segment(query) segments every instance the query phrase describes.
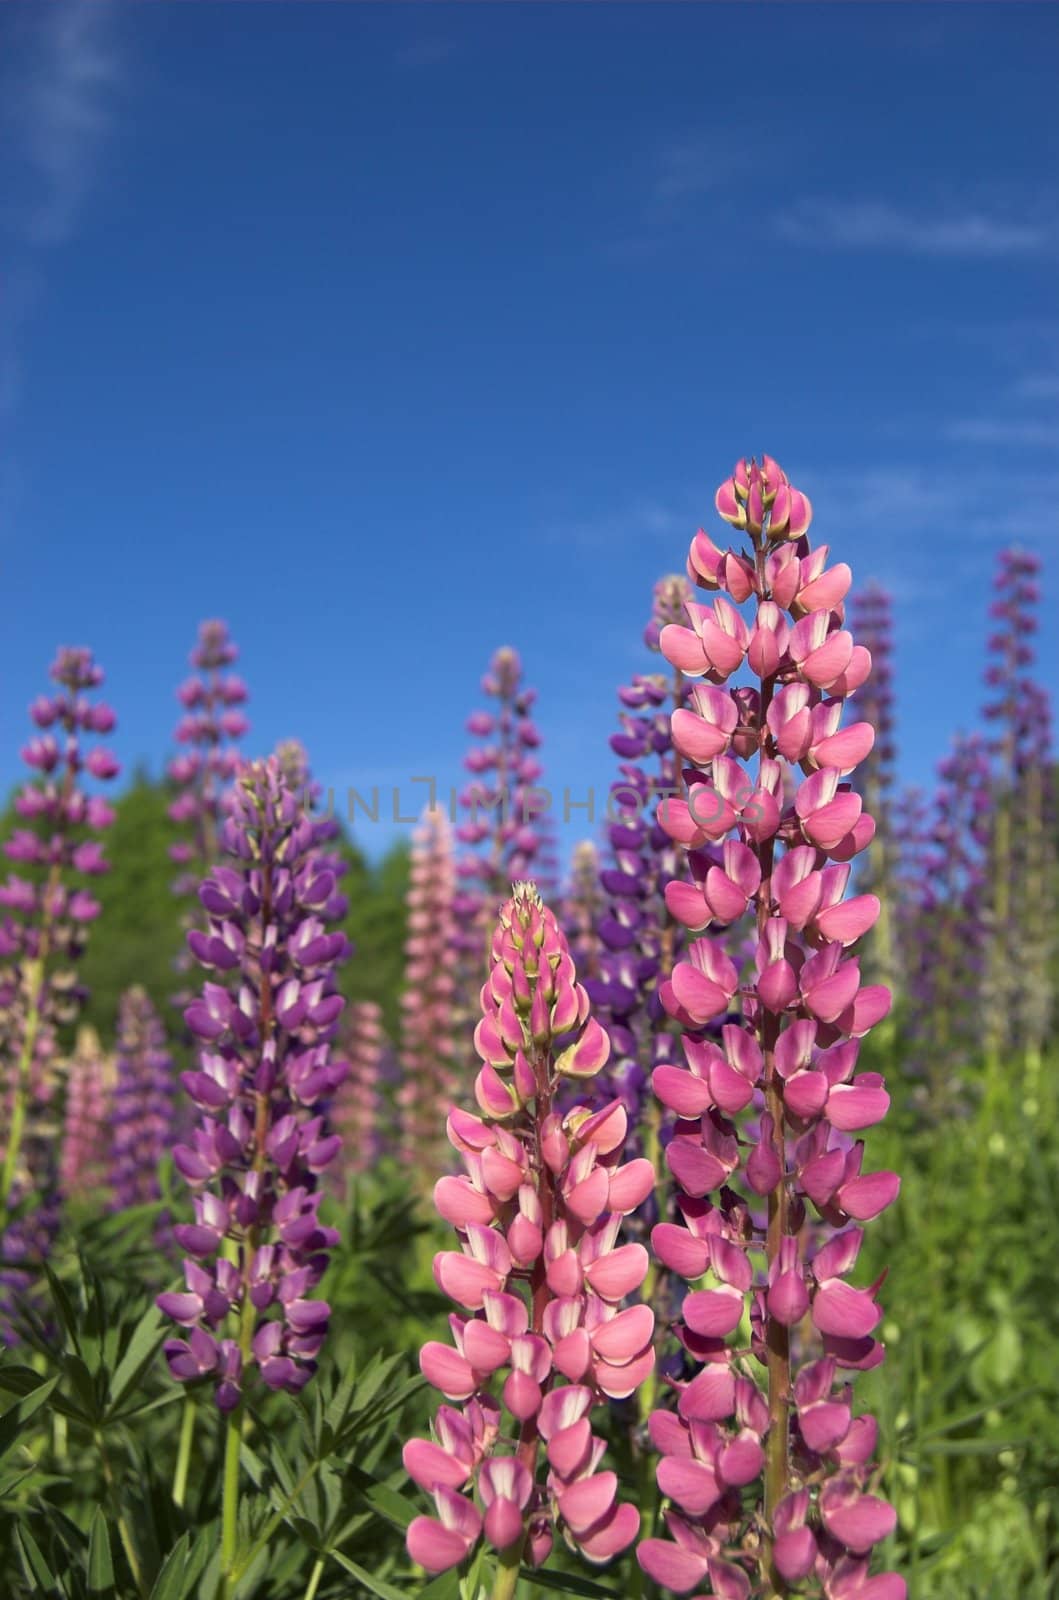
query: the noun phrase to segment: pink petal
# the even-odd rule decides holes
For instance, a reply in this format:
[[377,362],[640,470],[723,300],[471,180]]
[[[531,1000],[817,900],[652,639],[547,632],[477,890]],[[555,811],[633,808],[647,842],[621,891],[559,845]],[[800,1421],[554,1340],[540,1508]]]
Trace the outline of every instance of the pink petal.
[[707,1247],[704,1241],[695,1237],[687,1228],[676,1224],[660,1223],[653,1228],[651,1238],[652,1249],[664,1266],[690,1281],[700,1276],[705,1272],[708,1261]]
[[655,1582],[679,1595],[688,1594],[707,1576],[707,1561],[705,1555],[694,1554],[667,1540],[647,1539],[639,1544],[636,1554],[641,1567]]
[[578,1541],[581,1552],[589,1561],[601,1564],[609,1561],[633,1542],[640,1531],[640,1514],[632,1504],[625,1502],[615,1506],[599,1525]]
[[468,1541],[459,1533],[445,1527],[435,1519],[419,1515],[412,1522],[407,1530],[406,1541],[409,1557],[431,1573],[439,1573],[459,1564],[466,1557],[469,1547]]
[[709,1085],[685,1068],[674,1066],[659,1066],[652,1073],[652,1087],[660,1102],[681,1116],[695,1118],[710,1108],[712,1102]]
[[575,1534],[586,1532],[609,1511],[614,1502],[617,1489],[617,1477],[613,1471],[603,1471],[578,1480],[558,1495],[558,1505],[561,1516]]
[[813,1298],[812,1317],[815,1326],[823,1333],[834,1334],[847,1339],[860,1339],[870,1334],[880,1321],[882,1313],[867,1291],[857,1290],[840,1279],[833,1279],[824,1283]]
[[703,1515],[721,1498],[723,1491],[712,1469],[700,1461],[689,1458],[666,1456],[659,1461],[657,1469],[658,1488],[691,1516]]
[[423,1346],[419,1357],[421,1370],[428,1383],[453,1400],[466,1400],[474,1393],[478,1385],[470,1364],[456,1351],[450,1347],[435,1341],[431,1341]]
[[607,1253],[585,1268],[585,1276],[595,1292],[608,1301],[619,1301],[642,1283],[648,1269],[649,1261],[645,1248],[637,1243],[630,1243]]

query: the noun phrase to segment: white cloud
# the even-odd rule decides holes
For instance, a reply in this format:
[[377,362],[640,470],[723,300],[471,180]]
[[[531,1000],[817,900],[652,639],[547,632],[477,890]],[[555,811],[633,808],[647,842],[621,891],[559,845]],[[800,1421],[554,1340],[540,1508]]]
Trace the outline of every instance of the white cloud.
[[16,411],[21,384],[20,348],[25,325],[41,297],[47,254],[72,239],[91,194],[111,119],[111,105],[121,75],[108,0],[68,0],[23,12],[10,30],[0,77],[0,189],[6,198],[0,216],[0,237],[7,263],[7,291],[0,314],[0,416]]
[[1055,250],[1057,241],[1056,225],[1038,220],[1008,218],[978,210],[931,212],[917,215],[880,200],[858,200],[846,203],[836,200],[805,200],[779,214],[778,231],[792,242],[820,248],[885,251],[924,256],[970,259],[1000,259],[1030,257]]
[[1006,417],[980,417],[953,420],[944,427],[944,435],[950,442],[987,445],[1011,445],[1038,448],[1059,448],[1059,422],[1054,422]]

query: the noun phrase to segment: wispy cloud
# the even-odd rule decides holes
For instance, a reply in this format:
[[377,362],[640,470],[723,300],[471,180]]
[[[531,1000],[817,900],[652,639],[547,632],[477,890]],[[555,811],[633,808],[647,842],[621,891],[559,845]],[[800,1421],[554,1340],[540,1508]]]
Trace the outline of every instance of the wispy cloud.
[[1026,218],[1018,219],[974,209],[916,214],[880,200],[858,200],[850,201],[806,199],[780,213],[777,224],[781,234],[793,243],[828,249],[889,252],[932,257],[992,260],[1029,257],[1054,252],[1059,238],[1054,222]]
[[456,45],[453,40],[445,37],[424,35],[405,44],[396,51],[394,59],[398,67],[405,69],[425,69],[436,66],[449,59],[456,53]]
[[0,241],[7,260],[7,291],[0,316],[0,415],[10,416],[17,407],[20,384],[19,351],[25,326],[41,296],[48,254],[71,239],[88,204],[111,119],[111,107],[120,72],[108,0],[67,0],[21,13],[8,26],[0,83],[0,185],[5,198],[0,214]]
[[951,442],[968,444],[1018,446],[1059,449],[1059,422],[995,416],[957,419],[944,426],[944,437]]
[[1016,398],[1026,400],[1059,399],[1059,373],[1030,373],[1022,376],[1013,384],[1012,393]]

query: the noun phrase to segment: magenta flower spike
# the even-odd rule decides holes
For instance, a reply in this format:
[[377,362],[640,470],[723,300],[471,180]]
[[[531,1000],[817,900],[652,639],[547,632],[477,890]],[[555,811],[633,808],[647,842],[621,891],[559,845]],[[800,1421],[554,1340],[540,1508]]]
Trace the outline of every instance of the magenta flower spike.
[[340,1040],[349,1069],[336,1097],[333,1116],[334,1125],[342,1140],[339,1177],[343,1181],[348,1175],[359,1176],[374,1168],[382,1149],[382,1109],[380,1087],[380,1070],[386,1042],[380,1005],[372,1001],[359,1001],[348,1005]]
[[481,686],[493,708],[472,713],[466,728],[476,741],[463,761],[472,778],[459,797],[464,819],[456,827],[456,839],[467,848],[457,862],[458,887],[454,902],[456,948],[460,955],[459,996],[470,1007],[486,971],[490,932],[511,883],[527,875],[538,859],[544,839],[541,822],[544,797],[534,791],[543,770],[535,754],[541,739],[531,714],[537,691],[523,686],[521,658],[512,647],[503,647],[495,653]]
[[184,1018],[200,1044],[198,1069],[183,1074],[183,1083],[202,1116],[191,1142],[174,1147],[174,1163],[193,1192],[195,1221],[174,1226],[174,1239],[187,1253],[184,1290],[160,1295],[158,1305],[184,1332],[164,1345],[172,1376],[181,1382],[210,1378],[220,1410],[234,1413],[254,1372],[268,1388],[298,1392],[310,1378],[327,1331],[329,1306],[311,1295],[338,1235],[318,1221],[319,1179],[340,1150],[322,1112],[344,1076],[345,1066],[331,1056],[331,1042],[344,1004],[334,988],[335,967],[348,951],[344,934],[327,932],[325,910],[335,893],[334,874],[320,862],[317,832],[273,759],[252,763],[238,778],[230,814],[222,824],[219,843],[228,860],[215,868],[199,890],[209,926],[187,934],[192,954],[211,976]]
[[426,1180],[442,1158],[444,1143],[439,1133],[455,1087],[454,996],[455,989],[454,904],[455,882],[451,830],[447,816],[440,808],[427,808],[413,834],[410,858],[404,979],[401,1001],[399,1060],[400,1084],[396,1095],[400,1138],[398,1157],[418,1184]]
[[95,1029],[82,1025],[78,1031],[74,1050],[66,1065],[66,1087],[63,1136],[60,1154],[59,1184],[63,1198],[85,1201],[102,1191],[107,1186],[107,1153],[110,1142],[113,1098],[113,1074]]
[[521,1563],[538,1567],[548,1558],[556,1531],[591,1563],[605,1563],[632,1543],[639,1529],[639,1512],[617,1499],[617,1476],[604,1466],[605,1443],[592,1432],[592,1408],[632,1395],[654,1368],[653,1313],[648,1306],[622,1304],[642,1283],[649,1261],[643,1245],[621,1243],[621,1220],[640,1204],[653,1185],[653,1169],[644,1159],[621,1164],[628,1119],[618,1100],[595,1112],[578,1105],[563,1116],[554,1108],[560,1083],[590,1080],[606,1062],[609,1041],[590,1011],[563,933],[532,884],[518,883],[499,916],[474,1044],[483,1063],[475,1085],[476,1112],[452,1108],[447,1133],[465,1168],[463,1176],[443,1176],[434,1188],[437,1210],[457,1231],[460,1248],[435,1257],[435,1281],[459,1308],[450,1318],[452,1344],[430,1341],[420,1353],[421,1371],[446,1398],[435,1419],[433,1440],[412,1439],[403,1450],[407,1472],[434,1499],[435,1516],[418,1516],[408,1528],[408,1553],[431,1573],[462,1563],[482,1538],[497,1553],[493,1600],[513,1596]]
[[145,989],[135,985],[121,996],[117,1028],[116,1077],[113,1102],[113,1132],[110,1182],[113,1209],[120,1211],[159,1199],[158,1165],[168,1145],[173,1123],[174,1069],[163,1026]]
[[[678,1119],[665,1159],[676,1184],[680,1221],[656,1225],[651,1245],[660,1263],[689,1282],[677,1330],[688,1367],[672,1384],[673,1409],[657,1409],[650,1422],[668,1537],[647,1538],[637,1552],[643,1571],[672,1594],[712,1593],[738,1600],[799,1594],[804,1579],[831,1599],[904,1600],[906,1584],[894,1573],[868,1578],[870,1551],[895,1527],[894,1511],[873,1492],[874,1421],[854,1416],[847,1374],[878,1364],[879,1283],[852,1285],[863,1228],[898,1195],[897,1175],[864,1171],[861,1132],[883,1117],[889,1101],[879,1075],[856,1071],[859,1041],[888,1011],[886,988],[862,985],[855,946],[879,915],[874,895],[847,895],[851,859],[870,842],[874,827],[850,778],[872,747],[872,730],[843,705],[868,678],[872,661],[843,625],[850,570],[808,542],[811,505],[769,457],[739,464],[717,495],[717,508],[748,540],[743,549],[722,551],[701,531],[690,548],[689,577],[717,595],[711,606],[688,602],[687,623],[662,629],[661,653],[703,686],[693,699],[697,727],[681,719],[687,795],[661,803],[658,820],[687,852],[689,879],[670,886],[670,907],[693,936],[661,990],[666,1009],[684,1027],[683,1064],[663,1064],[653,1074],[654,1091]],[[711,930],[744,916],[754,929],[756,955],[745,977]],[[710,1022],[734,1008],[738,1017],[710,1039]],[[813,1211],[828,1229],[806,1227]]]
[[[87,648],[61,648],[49,671],[56,690],[35,700],[29,711],[38,731],[21,752],[33,775],[16,797],[15,810],[22,824],[3,845],[7,858],[32,874],[11,873],[0,889],[0,1044],[5,1104],[0,1133],[3,1162],[0,1178],[0,1254],[6,1260],[47,1249],[57,1189],[58,1109],[56,1026],[75,1021],[85,994],[77,982],[76,967],[101,906],[90,886],[108,868],[98,835],[112,823],[115,814],[94,785],[111,781],[121,769],[109,749],[89,741],[112,731],[116,720],[110,707],[89,697],[103,681],[103,673]],[[36,1217],[25,1213],[15,1228],[3,1232],[13,1200],[25,1204],[32,1195],[40,1202]]]
[[197,642],[189,657],[193,672],[176,691],[184,711],[175,729],[176,740],[185,750],[169,764],[169,776],[179,791],[169,809],[170,818],[184,828],[187,836],[169,848],[172,859],[183,869],[174,881],[173,890],[179,897],[194,895],[202,878],[217,861],[218,832],[223,818],[222,797],[241,769],[243,759],[236,745],[250,727],[242,708],[248,697],[245,682],[229,670],[239,656],[224,621],[210,620],[200,623]]

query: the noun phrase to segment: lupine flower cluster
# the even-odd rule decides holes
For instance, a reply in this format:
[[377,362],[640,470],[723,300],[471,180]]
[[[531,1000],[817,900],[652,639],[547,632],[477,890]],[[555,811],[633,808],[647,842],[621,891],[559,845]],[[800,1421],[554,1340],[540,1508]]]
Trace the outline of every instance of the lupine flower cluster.
[[145,989],[136,985],[122,995],[119,1009],[113,1115],[113,1136],[110,1181],[113,1208],[120,1211],[159,1199],[158,1165],[168,1145],[173,1120],[174,1066],[161,1022]]
[[[908,928],[908,1026],[912,1049],[907,1066],[921,1081],[921,1092],[936,1115],[951,1112],[961,1093],[961,1070],[978,1054],[982,1040],[980,1000],[988,959],[988,865],[992,823],[992,792],[989,754],[984,740],[977,734],[956,739],[952,752],[938,766],[939,784],[935,795],[926,848],[921,854],[921,878],[915,889],[915,924]],[[909,833],[909,849],[914,848],[914,837]]]
[[850,615],[853,634],[869,652],[872,662],[871,674],[858,691],[858,714],[875,729],[875,743],[856,772],[854,782],[877,826],[872,850],[859,875],[859,887],[877,893],[881,907],[879,920],[865,940],[863,963],[865,974],[892,986],[896,973],[891,907],[897,848],[893,813],[896,752],[893,677],[893,624],[891,596],[878,583],[870,583],[851,597]]
[[[3,848],[20,869],[0,887],[0,1048],[3,1063],[2,1176],[0,1180],[0,1222],[5,1222],[15,1201],[24,1208],[20,1220],[3,1234],[3,1257],[9,1260],[45,1250],[53,1228],[59,1145],[56,1026],[74,1020],[84,995],[77,982],[76,966],[100,907],[88,884],[108,869],[98,834],[113,822],[113,811],[100,794],[86,791],[85,779],[110,781],[120,766],[106,746],[87,742],[114,729],[116,719],[110,707],[90,697],[103,681],[103,672],[86,648],[62,648],[49,670],[56,689],[35,699],[29,711],[38,732],[24,747],[21,755],[34,774],[15,798],[14,808],[20,822]],[[36,1210],[25,1210],[35,1196]]]
[[537,858],[542,840],[533,790],[543,770],[533,753],[540,745],[540,735],[530,715],[537,691],[523,686],[521,660],[516,650],[505,646],[496,652],[480,687],[496,709],[474,711],[466,728],[476,741],[463,761],[472,777],[459,796],[465,816],[455,829],[458,841],[469,848],[457,860],[458,892],[453,903],[456,925],[454,940],[467,981],[459,986],[476,995],[485,968],[490,929],[511,882],[526,875]]
[[989,615],[995,626],[987,644],[992,658],[985,676],[991,695],[984,709],[995,730],[991,746],[996,782],[988,909],[991,932],[984,997],[986,1026],[991,1050],[998,1051],[1003,1040],[1039,1055],[1051,1012],[1050,954],[1053,943],[1049,923],[1054,856],[1054,804],[1048,696],[1032,676],[1039,599],[1039,559],[1027,552],[1012,548],[1001,552]]
[[236,744],[249,730],[249,722],[241,709],[248,697],[245,682],[229,670],[239,656],[224,621],[208,620],[200,624],[197,642],[189,657],[193,672],[176,691],[184,711],[175,729],[176,741],[186,749],[169,764],[169,777],[180,791],[168,810],[172,820],[186,829],[188,835],[170,847],[171,858],[183,868],[172,885],[177,896],[194,895],[203,876],[215,863],[224,792],[238,774],[243,761]]
[[451,830],[446,814],[439,808],[427,808],[412,838],[407,906],[404,982],[401,1003],[399,1064],[402,1078],[397,1094],[400,1131],[399,1159],[422,1180],[436,1165],[446,1109],[454,1091],[454,1002],[456,957],[453,908],[455,885]]
[[343,1147],[342,1174],[360,1175],[371,1170],[382,1152],[383,1136],[380,1072],[386,1043],[380,1006],[375,1001],[359,1001],[349,1005],[344,1015],[341,1042],[343,1056],[349,1070],[339,1089],[334,1108],[333,1121]]
[[599,931],[599,925],[606,911],[606,896],[601,884],[599,852],[593,840],[580,840],[573,847],[570,871],[561,906],[562,926],[567,929],[570,949],[578,971],[585,980],[597,975],[602,947]]
[[[607,1086],[623,1097],[634,1126],[641,1120],[651,1068],[666,1057],[671,1026],[657,998],[661,967],[671,967],[679,929],[664,903],[664,887],[676,870],[676,849],[654,816],[659,794],[677,791],[679,773],[670,733],[670,716],[684,701],[684,676],[678,668],[671,674],[638,674],[619,691],[619,728],[609,741],[619,760],[619,779],[610,786],[607,832],[609,854],[599,877],[608,905],[597,926],[601,947],[597,971],[586,984],[596,1012],[610,1036],[612,1053]],[[645,631],[645,642],[655,651],[663,627],[680,617],[691,590],[683,577],[671,576],[656,584],[652,616]]]
[[581,1105],[561,1116],[554,1101],[562,1079],[589,1081],[607,1061],[608,1037],[591,1015],[563,933],[532,884],[519,883],[499,914],[475,1044],[483,1063],[475,1084],[476,1113],[454,1107],[448,1119],[448,1136],[461,1158],[466,1175],[442,1177],[434,1190],[437,1209],[457,1229],[461,1249],[439,1253],[433,1266],[438,1285],[460,1308],[450,1317],[453,1345],[430,1341],[420,1353],[423,1375],[450,1401],[438,1410],[432,1440],[411,1440],[404,1448],[405,1467],[433,1498],[437,1515],[416,1517],[408,1529],[408,1552],[431,1573],[460,1563],[482,1537],[498,1554],[497,1596],[513,1594],[520,1562],[539,1567],[547,1558],[556,1532],[592,1562],[604,1562],[633,1542],[640,1525],[635,1507],[617,1501],[617,1476],[603,1466],[604,1442],[591,1431],[593,1406],[632,1394],[653,1369],[653,1313],[647,1305],[621,1306],[643,1280],[649,1262],[643,1245],[620,1243],[622,1218],[638,1207],[653,1184],[653,1168],[645,1159],[621,1164],[628,1119],[619,1100],[593,1112]]
[[[690,875],[667,888],[668,907],[693,936],[661,990],[666,1009],[684,1027],[683,1063],[657,1067],[653,1088],[678,1120],[666,1153],[682,1221],[659,1223],[651,1242],[663,1264],[690,1282],[677,1331],[688,1369],[672,1386],[675,1406],[651,1416],[668,1537],[646,1539],[637,1553],[653,1580],[680,1595],[709,1588],[727,1600],[775,1596],[807,1582],[833,1600],[899,1600],[906,1587],[897,1575],[868,1576],[872,1547],[895,1527],[894,1511],[872,1492],[875,1422],[854,1414],[847,1374],[880,1362],[878,1287],[851,1284],[866,1222],[895,1200],[897,1176],[864,1171],[861,1132],[884,1116],[889,1100],[879,1075],[856,1071],[860,1040],[889,1008],[887,989],[863,985],[854,946],[879,915],[874,895],[846,897],[851,861],[871,840],[875,827],[849,777],[872,748],[873,729],[861,720],[843,724],[844,704],[869,678],[871,657],[843,626],[850,572],[809,543],[810,504],[768,456],[739,464],[717,493],[717,509],[748,541],[742,550],[721,550],[700,530],[690,547],[689,578],[717,595],[712,605],[687,603],[688,626],[668,625],[661,633],[662,654],[697,683],[690,707],[673,714],[673,741],[686,761],[686,797],[662,801],[658,820],[686,851]],[[705,931],[752,917],[757,947],[748,976]],[[741,1015],[711,1040],[706,1028],[735,1004]],[[811,1208],[832,1231],[825,1242],[806,1228]],[[743,687],[730,682],[745,664],[753,680]]]
[[198,1068],[183,1075],[183,1084],[203,1116],[191,1142],[174,1149],[174,1162],[194,1193],[194,1221],[174,1226],[175,1241],[186,1250],[185,1291],[162,1294],[158,1306],[188,1332],[164,1346],[171,1372],[179,1380],[213,1379],[217,1404],[226,1412],[238,1407],[252,1368],[269,1388],[298,1391],[311,1376],[328,1327],[329,1306],[311,1295],[338,1235],[318,1221],[319,1178],[339,1151],[340,1139],[329,1131],[319,1107],[331,1099],[346,1071],[329,1049],[344,1002],[334,991],[334,968],[348,950],[344,934],[327,932],[323,916],[335,893],[334,873],[320,864],[318,833],[273,759],[253,763],[240,777],[219,840],[229,862],[215,868],[199,890],[209,927],[189,932],[188,943],[197,961],[221,981],[208,980],[184,1018],[201,1045]]
[[113,1064],[106,1059],[95,1028],[82,1025],[78,1030],[74,1049],[65,1066],[65,1089],[63,1134],[60,1155],[59,1184],[63,1197],[84,1200],[106,1188],[108,1174],[107,1152],[110,1141],[110,1125],[113,1094]]

